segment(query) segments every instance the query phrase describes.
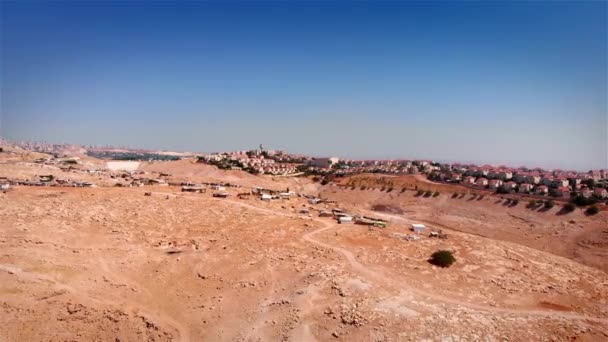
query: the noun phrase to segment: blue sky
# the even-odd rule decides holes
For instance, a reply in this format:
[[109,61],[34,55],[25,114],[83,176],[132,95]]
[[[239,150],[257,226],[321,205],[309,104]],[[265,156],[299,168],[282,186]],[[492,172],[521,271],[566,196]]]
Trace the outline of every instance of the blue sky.
[[1,2],[1,134],[5,138],[197,151],[212,151],[252,148],[261,143],[269,147],[314,155],[335,155],[353,158],[414,158],[583,169],[608,167],[607,108],[607,2],[146,2],[5,2]]

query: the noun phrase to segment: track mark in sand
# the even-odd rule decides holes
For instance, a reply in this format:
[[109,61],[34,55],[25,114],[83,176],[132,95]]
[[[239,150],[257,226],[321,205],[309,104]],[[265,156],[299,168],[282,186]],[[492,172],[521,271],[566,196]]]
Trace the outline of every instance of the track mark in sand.
[[[308,291],[303,304],[301,307],[301,312],[302,320],[305,320],[307,315],[308,315],[318,306],[313,302],[319,297],[318,294],[319,289],[313,285],[308,286],[309,292]],[[313,333],[311,331],[309,322],[304,321],[297,327],[292,331],[291,338],[294,341],[305,341],[310,342],[317,341]]]
[[[253,335],[254,335],[264,326],[265,322],[265,315],[268,311],[268,303],[264,303],[259,307],[262,307],[260,314],[256,320],[252,324],[252,329],[248,331],[242,339],[246,341],[251,340]],[[273,269],[268,262],[266,264],[266,268],[269,273],[269,279],[270,287],[268,291],[267,300],[265,298],[264,302],[273,302],[274,292],[276,288],[276,278],[275,273]]]
[[354,270],[369,277],[369,278],[395,285],[401,288],[405,288],[409,291],[417,295],[441,302],[465,307],[470,309],[495,313],[514,314],[518,314],[534,316],[543,316],[553,318],[574,319],[591,321],[597,323],[608,324],[608,319],[593,317],[572,313],[557,311],[529,310],[525,309],[511,309],[499,308],[466,302],[421,290],[415,288],[407,287],[404,282],[397,282],[393,279],[385,276],[365,266],[357,261],[353,253],[343,248],[319,241],[312,237],[318,233],[332,229],[335,226],[329,226],[323,221],[324,227],[308,233],[301,237],[305,240],[323,247],[337,251],[343,254]]
[[111,307],[115,307],[119,306],[150,319],[162,326],[167,326],[178,333],[178,341],[190,342],[189,331],[180,323],[168,315],[153,310],[139,303],[133,302],[123,299],[124,303],[122,305],[118,299],[94,296],[89,293],[75,288],[67,284],[62,283],[53,278],[43,274],[25,271],[14,265],[0,264],[0,271],[4,271],[17,276],[22,279],[36,283],[43,282],[52,284],[61,294],[68,292],[91,302]]
[[[353,253],[344,248],[317,240],[313,236],[324,231],[334,228],[336,224],[332,225],[321,219],[311,218],[312,221],[322,224],[323,227],[307,233],[302,236],[302,240],[339,252],[345,257],[353,269],[371,279],[393,285],[399,288],[404,288],[417,295],[441,302],[464,307],[469,309],[494,313],[535,316],[579,320],[586,320],[592,322],[603,324],[608,324],[608,319],[604,318],[588,316],[575,313],[556,311],[499,308],[462,301],[407,286],[404,281],[397,282],[392,278],[387,277],[380,273],[364,265],[357,261]],[[248,204],[230,201],[232,203],[250,208],[256,210],[280,215],[288,217],[296,217],[296,216],[273,210],[258,207]],[[388,215],[384,215],[401,221],[410,222],[410,220],[394,215]]]
[[[179,322],[172,317],[166,314],[150,308],[144,308],[147,310],[142,311],[142,305],[137,302],[128,300],[123,298],[125,302],[124,306],[128,308],[134,309],[134,311],[139,311],[144,312],[146,316],[151,317],[169,326],[178,331],[180,341],[189,342],[190,338],[189,330]],[[143,289],[148,297],[154,297],[148,290],[148,289],[133,281],[112,271],[103,258],[99,258],[98,260],[101,269],[108,274],[117,279],[135,288]]]

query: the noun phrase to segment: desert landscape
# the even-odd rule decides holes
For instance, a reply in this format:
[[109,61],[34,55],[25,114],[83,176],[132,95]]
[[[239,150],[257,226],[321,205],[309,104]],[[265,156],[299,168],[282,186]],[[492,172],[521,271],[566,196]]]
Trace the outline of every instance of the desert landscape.
[[[257,176],[238,171],[226,171],[184,159],[179,161],[130,163],[127,167],[152,174],[168,175],[169,182],[230,182],[227,198],[212,197],[212,190],[201,193],[181,192],[179,186],[114,187],[114,179],[99,174],[80,176],[103,185],[89,188],[15,186],[0,195],[0,327],[0,341],[316,341],[331,340],[354,341],[563,341],[568,340],[599,341],[608,339],[607,211],[588,218],[579,210],[564,216],[555,214],[560,208],[542,211],[504,205],[498,196],[452,198],[446,187],[438,197],[420,198],[413,189],[386,193],[372,186],[387,181],[376,175],[347,178],[323,186],[307,177],[282,177]],[[0,176],[53,174],[57,177],[74,176],[56,167],[31,164],[36,155],[14,153],[0,164]],[[319,213],[337,207],[355,213],[383,218],[389,225],[385,228],[339,223],[332,217],[319,217]],[[261,187],[297,193],[292,198],[262,201],[256,196],[236,196]],[[427,262],[431,254],[440,249],[453,251],[457,262],[449,268],[440,268]],[[410,224],[418,222],[447,233],[448,239],[431,238],[425,233],[411,240]],[[120,162],[107,163],[92,158],[82,163],[98,169],[120,169]],[[423,186],[425,180],[410,176],[400,181]],[[312,205],[303,195],[317,196],[327,201]]]

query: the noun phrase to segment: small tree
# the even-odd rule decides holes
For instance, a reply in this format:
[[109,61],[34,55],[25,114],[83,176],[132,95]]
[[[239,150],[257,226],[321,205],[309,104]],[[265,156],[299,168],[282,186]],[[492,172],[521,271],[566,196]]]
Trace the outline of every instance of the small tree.
[[430,259],[429,260],[430,263],[437,266],[444,268],[450,267],[456,260],[451,251],[445,250],[438,250],[432,254]]
[[544,206],[544,208],[549,209],[553,208],[555,204],[554,203],[552,200],[547,200],[549,201],[545,201]]
[[429,190],[430,191],[426,191],[424,194],[424,197],[428,197],[432,196],[433,193]]
[[451,197],[452,198],[457,198],[458,197],[458,193],[453,193]]
[[435,197],[439,196],[440,193],[437,191],[435,192],[434,192],[432,196]]
[[590,215],[594,215],[598,213],[599,213],[599,208],[597,206],[593,205],[592,204],[585,212],[585,214]]
[[424,191],[422,190],[418,190],[416,194],[416,196],[422,196],[424,193]]

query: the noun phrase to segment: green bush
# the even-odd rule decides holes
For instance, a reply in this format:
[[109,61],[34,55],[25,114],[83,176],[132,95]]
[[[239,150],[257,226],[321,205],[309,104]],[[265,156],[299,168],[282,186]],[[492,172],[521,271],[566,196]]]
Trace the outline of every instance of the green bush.
[[545,201],[544,206],[544,208],[549,209],[553,208],[555,204],[552,200],[547,200],[549,201]]
[[458,197],[458,193],[453,193],[451,197],[452,198],[457,198]]
[[406,187],[404,187],[401,189],[401,193],[405,192],[407,190]]
[[431,191],[427,191],[424,193],[424,197],[431,197],[433,193]]
[[416,194],[416,196],[420,196],[424,194],[424,191],[422,190],[418,190]]
[[326,185],[330,182],[327,178],[323,178],[322,182],[321,180],[321,185]]
[[597,203],[597,199],[592,197],[587,198],[581,195],[577,195],[573,200],[574,203],[578,206],[580,206],[593,205]]
[[437,192],[434,192],[432,196],[435,197],[439,196],[440,193],[436,191]]
[[599,213],[599,208],[597,206],[593,205],[592,204],[585,212],[585,214],[590,215],[594,215],[598,213]]
[[519,200],[517,199],[513,199],[511,203],[513,206],[517,205],[519,202]]
[[563,208],[564,212],[568,213],[574,211],[576,207],[573,203],[568,203],[563,206]]
[[437,266],[445,268],[450,267],[456,260],[451,251],[445,250],[438,250],[432,254],[430,259],[429,260],[430,263]]

